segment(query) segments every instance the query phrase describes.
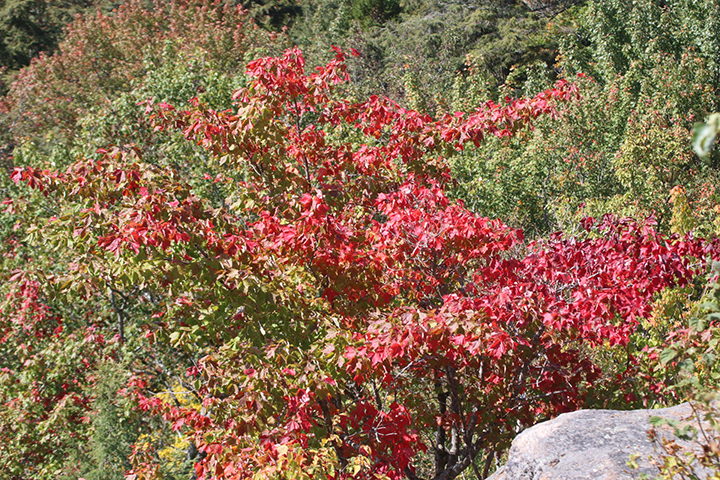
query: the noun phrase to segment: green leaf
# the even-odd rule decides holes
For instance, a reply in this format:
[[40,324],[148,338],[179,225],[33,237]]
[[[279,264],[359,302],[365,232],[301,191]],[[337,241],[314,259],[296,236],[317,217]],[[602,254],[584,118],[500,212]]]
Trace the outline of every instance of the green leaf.
[[673,347],[669,347],[664,350],[660,353],[659,358],[662,364],[666,365],[670,362],[677,357],[678,353]]
[[705,329],[705,325],[703,319],[700,317],[694,317],[689,320],[689,324],[690,328],[697,332],[701,332]]
[[652,416],[649,421],[652,425],[656,427],[668,424],[667,420],[661,417],[657,416]]

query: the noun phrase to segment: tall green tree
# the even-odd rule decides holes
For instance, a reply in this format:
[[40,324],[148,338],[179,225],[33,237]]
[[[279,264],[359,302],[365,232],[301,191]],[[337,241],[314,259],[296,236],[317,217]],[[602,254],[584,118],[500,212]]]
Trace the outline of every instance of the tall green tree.
[[360,97],[382,93],[406,106],[417,108],[433,115],[447,111],[451,103],[451,92],[456,74],[465,75],[471,64],[484,78],[491,89],[503,84],[514,69],[540,61],[547,67],[553,64],[557,48],[557,40],[548,27],[553,18],[577,2],[570,0],[539,2],[508,2],[492,0],[474,0],[459,2],[441,2],[433,0],[411,0],[397,3],[341,0],[325,0],[304,4],[304,16],[295,23],[290,33],[293,39],[304,47],[310,63],[326,61],[330,44],[358,50],[361,55],[350,62],[350,73],[353,79],[353,91]]
[[67,24],[72,23],[76,15],[86,13],[94,8],[110,9],[122,2],[105,0],[63,0],[59,1],[37,0],[1,0],[0,5],[0,68],[5,67],[11,70],[16,70],[27,65],[42,52],[50,54],[56,50],[62,38],[63,30]]
[[[702,161],[692,152],[690,139],[692,126],[718,107],[720,82],[717,55],[720,42],[713,33],[720,10],[719,2],[654,1],[622,2],[599,0],[589,2],[574,20],[558,26],[558,32],[569,29],[571,34],[560,37],[561,48],[556,67],[571,81],[577,82],[580,87],[579,101],[561,107],[557,119],[543,121],[523,138],[497,141],[474,152],[467,151],[455,160],[454,169],[462,179],[458,193],[477,211],[502,218],[540,234],[571,224],[584,215],[599,215],[612,212],[641,218],[655,214],[663,229],[670,230],[673,208],[671,191],[679,186],[684,190],[694,215],[707,219],[697,224],[700,231],[711,234],[720,194],[717,189],[720,164],[716,153]],[[455,95],[461,100],[476,87],[466,81]],[[523,88],[530,89],[543,76],[534,74]]]

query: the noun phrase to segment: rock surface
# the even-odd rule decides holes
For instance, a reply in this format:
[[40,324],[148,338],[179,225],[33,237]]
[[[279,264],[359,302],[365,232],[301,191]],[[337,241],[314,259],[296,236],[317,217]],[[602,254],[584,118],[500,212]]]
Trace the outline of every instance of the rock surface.
[[[685,420],[691,416],[692,410],[687,403],[675,407],[652,410],[618,411],[606,410],[583,410],[561,415],[554,419],[537,425],[524,431],[513,441],[506,464],[487,480],[637,480],[643,472],[654,479],[659,470],[650,463],[648,456],[657,457],[657,447],[648,439],[647,431],[651,426],[649,418],[655,416],[677,420]],[[640,468],[632,470],[627,464],[631,454],[641,455],[636,461]],[[672,436],[672,430],[666,426],[657,431],[668,438]]]

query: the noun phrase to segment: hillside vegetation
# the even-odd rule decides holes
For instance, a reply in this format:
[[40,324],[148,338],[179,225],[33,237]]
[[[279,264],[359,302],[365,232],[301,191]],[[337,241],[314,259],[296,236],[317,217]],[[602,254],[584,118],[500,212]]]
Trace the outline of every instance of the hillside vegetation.
[[[0,0],[0,188],[3,200],[0,218],[0,469],[9,479],[376,479],[441,480],[486,478],[498,467],[517,432],[558,414],[582,408],[650,408],[691,400],[712,416],[719,377],[720,155],[713,145],[720,126],[720,2],[681,0],[436,1],[428,0],[86,1]],[[673,445],[665,445],[663,476],[691,475],[692,467]],[[695,459],[718,470],[717,430],[697,439],[706,446]]]

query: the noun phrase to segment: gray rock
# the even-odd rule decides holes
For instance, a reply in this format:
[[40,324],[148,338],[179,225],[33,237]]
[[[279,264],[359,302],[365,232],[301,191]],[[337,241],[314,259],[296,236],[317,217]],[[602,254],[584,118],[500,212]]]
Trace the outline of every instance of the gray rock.
[[[658,456],[656,445],[648,439],[647,432],[651,426],[649,418],[655,416],[677,420],[690,419],[692,412],[691,407],[686,403],[675,407],[652,410],[618,411],[606,410],[584,410],[563,414],[552,420],[538,424],[524,431],[513,441],[506,464],[487,480],[637,480],[643,472],[652,478],[658,475],[658,469],[651,464],[649,458]],[[636,461],[640,468],[632,470],[627,464],[631,454],[641,455]],[[672,430],[666,426],[657,430],[666,438],[672,437]]]

